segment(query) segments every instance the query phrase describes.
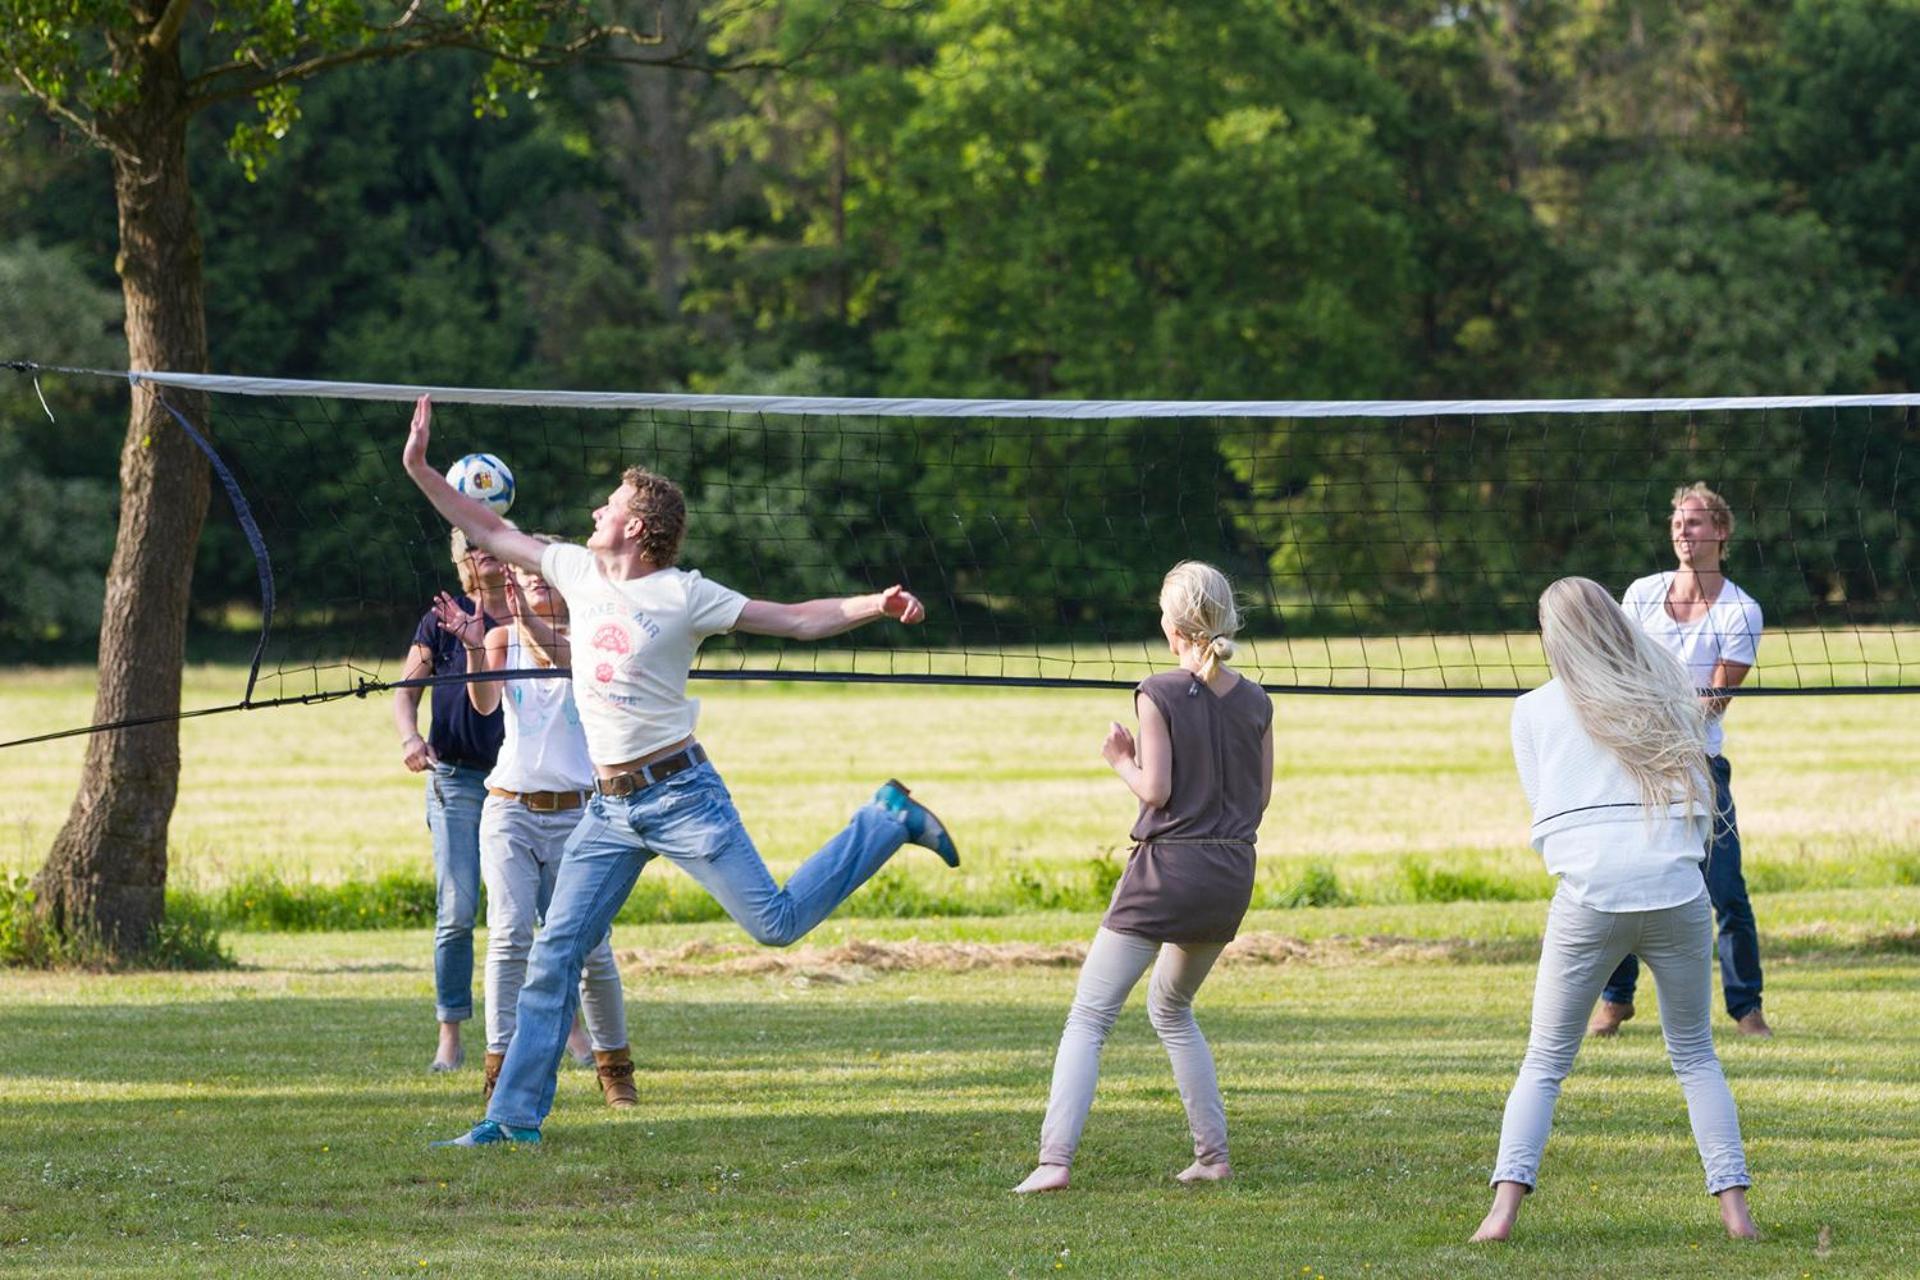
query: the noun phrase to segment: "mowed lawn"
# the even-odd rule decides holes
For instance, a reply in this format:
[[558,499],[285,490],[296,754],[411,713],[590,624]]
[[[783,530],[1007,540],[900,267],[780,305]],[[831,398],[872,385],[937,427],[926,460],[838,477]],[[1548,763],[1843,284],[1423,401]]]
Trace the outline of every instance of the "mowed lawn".
[[[767,860],[782,874],[815,848],[888,776],[911,784],[955,829],[965,860],[957,878],[930,857],[909,856],[896,864],[912,881],[987,901],[1011,877],[1124,856],[1134,804],[1097,755],[1108,720],[1132,721],[1126,693],[696,682],[701,730]],[[1507,700],[1282,696],[1276,707],[1276,794],[1260,844],[1263,883],[1290,884],[1312,863],[1330,866],[1343,886],[1374,902],[1402,896],[1408,862],[1482,875],[1544,894],[1548,884],[1525,840],[1527,818],[1509,757]],[[174,884],[207,889],[252,874],[327,882],[429,866],[420,779],[401,768],[388,694],[367,699],[221,715],[182,722],[183,782],[172,830]],[[1920,737],[1911,696],[1751,698],[1733,707],[1728,738],[1751,882],[1761,890],[1920,883]],[[0,870],[31,871],[64,819],[84,747],[79,739],[0,752]],[[0,724],[8,738],[86,723],[91,713],[91,671],[57,670],[0,673]],[[186,706],[231,702],[243,684],[242,670],[215,666],[188,671]]]
[[1323,1277],[1550,1276],[1892,1277],[1920,1274],[1920,959],[1913,927],[1920,889],[1764,896],[1773,1043],[1718,1036],[1747,1135],[1762,1242],[1736,1245],[1721,1235],[1649,1009],[1617,1042],[1589,1046],[1567,1088],[1539,1186],[1509,1247],[1472,1247],[1503,1102],[1523,1045],[1542,903],[1262,912],[1248,922],[1256,958],[1222,963],[1199,1005],[1222,1070],[1238,1178],[1222,1186],[1182,1188],[1170,1176],[1190,1158],[1178,1100],[1137,993],[1110,1045],[1072,1191],[1030,1200],[1008,1193],[1032,1161],[1051,1058],[1075,972],[1054,947],[1086,939],[1095,917],[1054,915],[982,921],[832,921],[801,951],[760,951],[723,924],[620,930],[640,1081],[637,1111],[607,1112],[585,1071],[567,1069],[541,1148],[429,1151],[478,1117],[479,1070],[429,1076],[431,989],[425,932],[239,936],[240,971],[197,975],[5,974],[0,986],[0,1273],[27,1276],[1222,1276]]

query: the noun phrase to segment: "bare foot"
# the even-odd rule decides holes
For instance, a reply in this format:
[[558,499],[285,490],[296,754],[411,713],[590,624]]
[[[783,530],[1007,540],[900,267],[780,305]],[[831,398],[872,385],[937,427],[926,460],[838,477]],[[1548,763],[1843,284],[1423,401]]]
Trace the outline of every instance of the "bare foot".
[[1017,1195],[1062,1190],[1068,1188],[1070,1171],[1067,1166],[1059,1165],[1041,1164],[1020,1184],[1013,1190]]
[[1635,1016],[1635,1006],[1631,1003],[1622,1003],[1603,999],[1596,1008],[1588,1025],[1586,1035],[1594,1037],[1610,1037],[1618,1034],[1621,1025]]
[[430,1065],[430,1071],[436,1073],[456,1071],[464,1064],[464,1052],[461,1044],[459,1022],[444,1022],[439,1025],[439,1040],[435,1055]]
[[1228,1180],[1232,1175],[1229,1163],[1206,1164],[1197,1160],[1175,1176],[1178,1180],[1185,1183]]
[[1774,1034],[1760,1008],[1755,1008],[1736,1021],[1736,1028],[1742,1035],[1764,1039],[1771,1039]]
[[1730,1237],[1738,1239],[1758,1239],[1758,1231],[1752,1220],[1745,1196],[1745,1188],[1729,1188],[1718,1195],[1721,1217]]
[[1493,1205],[1469,1242],[1474,1243],[1508,1241],[1527,1189],[1523,1184],[1503,1181],[1495,1184]]

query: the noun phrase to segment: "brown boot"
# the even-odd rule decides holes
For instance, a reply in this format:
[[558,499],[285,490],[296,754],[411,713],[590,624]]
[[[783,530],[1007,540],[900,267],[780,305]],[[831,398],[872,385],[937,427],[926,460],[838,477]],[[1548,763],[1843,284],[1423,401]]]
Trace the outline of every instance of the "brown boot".
[[633,1080],[634,1068],[628,1047],[594,1052],[597,1073],[607,1105],[616,1108],[633,1107],[637,1102],[637,1092]]
[[1773,1038],[1773,1033],[1760,1008],[1756,1007],[1736,1021],[1736,1026],[1741,1035],[1765,1039]]
[[1635,1009],[1632,1003],[1621,1003],[1603,999],[1597,1007],[1587,1027],[1587,1035],[1595,1037],[1611,1037],[1618,1033],[1622,1024],[1635,1016]]
[[483,1082],[483,1103],[490,1101],[492,1095],[495,1090],[504,1060],[504,1054],[488,1051],[485,1055]]

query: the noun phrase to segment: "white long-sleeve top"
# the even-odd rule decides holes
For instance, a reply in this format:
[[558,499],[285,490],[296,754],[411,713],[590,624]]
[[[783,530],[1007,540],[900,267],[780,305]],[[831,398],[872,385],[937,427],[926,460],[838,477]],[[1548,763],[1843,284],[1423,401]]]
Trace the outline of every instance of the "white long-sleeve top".
[[1701,868],[1710,827],[1708,814],[1697,810],[1690,817],[1680,801],[1649,823],[1635,786],[1615,756],[1594,740],[1580,723],[1558,678],[1516,700],[1512,721],[1512,741],[1516,766],[1533,815],[1532,844],[1542,855],[1549,872],[1560,878],[1560,891],[1592,909],[1609,912],[1646,911],[1681,905],[1705,892]]

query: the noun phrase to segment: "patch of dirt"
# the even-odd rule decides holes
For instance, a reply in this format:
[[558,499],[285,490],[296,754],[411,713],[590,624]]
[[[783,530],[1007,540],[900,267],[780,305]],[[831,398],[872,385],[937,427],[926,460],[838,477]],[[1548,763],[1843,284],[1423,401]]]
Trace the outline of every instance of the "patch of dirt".
[[[695,940],[670,949],[621,949],[614,954],[623,972],[664,977],[784,975],[832,986],[858,982],[885,973],[932,970],[948,972],[1026,968],[1076,968],[1086,959],[1086,942],[1054,944],[897,941],[857,941],[829,947],[761,948],[750,943]],[[1509,962],[1537,955],[1538,940],[1479,942],[1462,939],[1414,939],[1385,935],[1304,940],[1272,933],[1255,932],[1242,935],[1227,947],[1220,963],[1230,965],[1335,964],[1433,962]]]

